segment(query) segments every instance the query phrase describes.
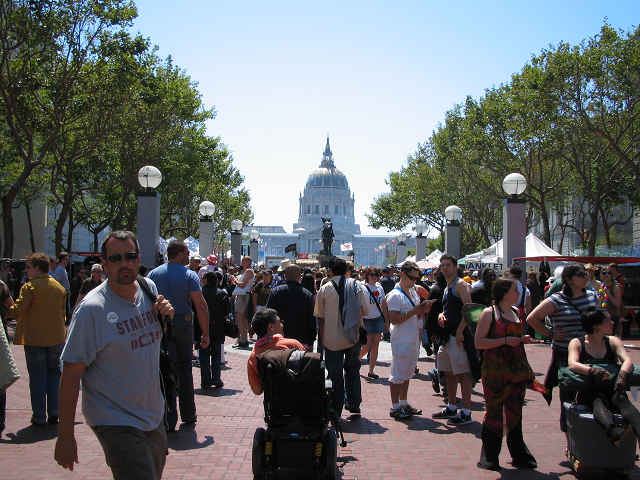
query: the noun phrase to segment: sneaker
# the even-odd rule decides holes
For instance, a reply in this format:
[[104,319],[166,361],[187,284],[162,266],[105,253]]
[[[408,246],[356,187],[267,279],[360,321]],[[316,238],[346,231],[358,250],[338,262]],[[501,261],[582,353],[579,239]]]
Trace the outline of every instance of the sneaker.
[[461,411],[459,411],[457,415],[448,419],[447,423],[450,425],[459,426],[468,424],[472,423],[471,415],[466,415]]
[[405,411],[411,415],[422,415],[422,413],[423,413],[421,409],[417,409],[411,406],[412,405],[407,405],[405,406],[404,407]]
[[451,409],[447,406],[440,411],[432,415],[432,418],[439,419],[448,419],[456,417],[457,413],[457,409]]
[[406,419],[411,417],[411,413],[410,415],[403,407],[398,407],[400,408],[392,408],[389,413],[391,417],[397,420],[401,420]]
[[369,372],[367,375],[368,378],[373,379],[379,379],[379,375],[373,372]]

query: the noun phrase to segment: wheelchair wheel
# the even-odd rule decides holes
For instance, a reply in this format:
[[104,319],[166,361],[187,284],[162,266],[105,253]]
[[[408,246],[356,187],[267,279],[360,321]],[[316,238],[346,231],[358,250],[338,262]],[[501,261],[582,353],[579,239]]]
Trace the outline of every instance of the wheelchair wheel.
[[257,428],[254,434],[252,449],[252,469],[255,480],[260,480],[264,478],[265,454],[264,452],[265,448],[265,444],[266,432],[264,428]]
[[324,478],[327,480],[335,480],[337,477],[337,438],[335,430],[330,429],[327,434],[324,444],[325,459],[324,472]]

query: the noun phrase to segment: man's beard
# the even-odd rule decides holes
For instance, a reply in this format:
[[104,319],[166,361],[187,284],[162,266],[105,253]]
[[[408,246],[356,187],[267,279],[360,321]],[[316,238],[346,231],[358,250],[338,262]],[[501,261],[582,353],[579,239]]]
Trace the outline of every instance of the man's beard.
[[136,280],[136,275],[134,270],[125,267],[118,270],[116,277],[116,282],[121,285],[128,285],[132,283]]

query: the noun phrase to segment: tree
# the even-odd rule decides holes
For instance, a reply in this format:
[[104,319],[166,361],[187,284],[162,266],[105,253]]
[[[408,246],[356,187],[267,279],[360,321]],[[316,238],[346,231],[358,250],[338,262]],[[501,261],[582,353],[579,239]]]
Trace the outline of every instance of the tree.
[[36,2],[21,0],[0,0],[0,109],[2,124],[6,126],[6,137],[11,143],[16,156],[0,158],[2,171],[12,170],[11,178],[3,182],[1,196],[4,236],[3,255],[10,258],[13,250],[13,223],[12,208],[15,200],[31,174],[42,167],[52,153],[61,134],[82,115],[81,109],[75,107],[75,94],[85,74],[84,67],[96,54],[104,34],[128,27],[137,14],[133,2],[122,0],[45,0]]

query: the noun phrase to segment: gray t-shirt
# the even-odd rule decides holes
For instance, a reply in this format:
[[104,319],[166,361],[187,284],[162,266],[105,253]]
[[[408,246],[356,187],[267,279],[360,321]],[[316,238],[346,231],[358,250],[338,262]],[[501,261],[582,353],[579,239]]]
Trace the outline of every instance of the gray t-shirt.
[[[156,429],[162,420],[164,409],[164,400],[160,390],[159,357],[162,328],[152,311],[153,303],[139,287],[135,302],[131,303],[114,293],[106,281],[89,292],[74,314],[62,356],[64,362],[86,364],[86,369],[82,379],[82,410],[89,426],[115,425],[120,426],[130,426],[146,431]],[[155,284],[147,279],[152,292],[157,293]]]

